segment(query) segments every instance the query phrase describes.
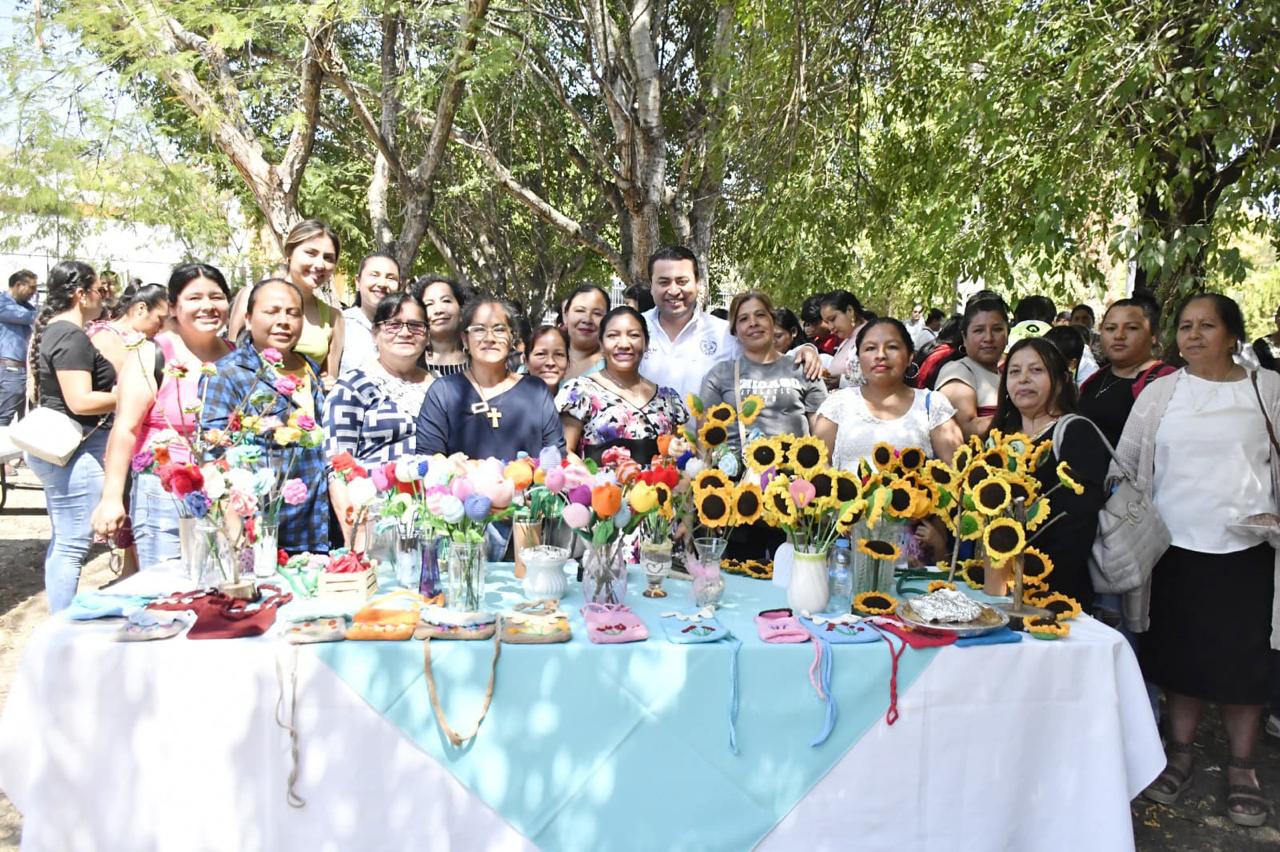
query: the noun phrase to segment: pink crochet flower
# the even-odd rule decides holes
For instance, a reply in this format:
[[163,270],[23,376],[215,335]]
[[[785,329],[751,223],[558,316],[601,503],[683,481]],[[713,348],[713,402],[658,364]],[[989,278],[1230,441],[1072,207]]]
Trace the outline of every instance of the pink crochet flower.
[[293,506],[299,505],[305,502],[308,497],[308,489],[305,483],[299,478],[294,478],[287,481],[283,486],[281,492],[282,498],[286,504]]
[[298,381],[295,377],[288,375],[283,375],[276,378],[274,385],[277,392],[285,396],[289,396],[296,392],[299,385]]

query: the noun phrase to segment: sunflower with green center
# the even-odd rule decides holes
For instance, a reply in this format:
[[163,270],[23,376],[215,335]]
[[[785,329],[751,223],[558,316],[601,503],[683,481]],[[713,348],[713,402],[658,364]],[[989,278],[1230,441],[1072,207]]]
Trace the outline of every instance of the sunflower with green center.
[[1022,552],[1025,547],[1025,534],[1022,525],[1009,518],[998,518],[988,523],[983,533],[982,539],[987,553],[994,562],[1003,563]]
[[1077,481],[1067,461],[1063,461],[1058,464],[1056,470],[1059,482],[1077,495],[1082,495],[1084,491],[1084,486]]
[[1061,593],[1052,593],[1041,598],[1036,605],[1049,611],[1058,620],[1069,620],[1082,613],[1082,607],[1076,599]]
[[718,423],[723,426],[728,426],[732,424],[736,418],[735,412],[732,406],[726,403],[721,403],[711,407],[706,411],[705,418],[709,422],[713,422]]
[[899,465],[902,470],[908,472],[913,472],[922,469],[927,459],[925,452],[920,447],[907,447],[899,452]]
[[1031,472],[1036,471],[1052,451],[1052,441],[1046,440],[1035,446],[1026,456],[1026,469]]
[[736,524],[741,525],[751,525],[761,518],[763,508],[763,495],[758,485],[754,482],[744,481],[737,486],[733,493],[733,513]]
[[776,439],[762,437],[749,442],[744,452],[744,459],[748,467],[755,473],[760,474],[769,469],[779,466],[784,458]]
[[787,457],[788,464],[797,474],[807,479],[811,477],[819,471],[827,466],[828,458],[828,453],[826,445],[821,439],[814,437],[797,437],[793,442]]
[[1025,547],[1022,554],[1024,582],[1037,585],[1045,583],[1054,568],[1052,560],[1046,553],[1036,547]]
[[870,615],[885,615],[892,614],[896,608],[898,602],[893,596],[882,592],[870,591],[861,593],[855,597],[853,604],[854,610]]
[[707,468],[696,475],[691,483],[691,489],[695,492],[707,489],[726,489],[732,487],[732,483],[724,473],[716,468]]
[[972,493],[975,509],[981,513],[990,517],[1001,515],[1009,507],[1011,500],[1011,493],[1010,486],[1001,478],[993,477],[982,481]]
[[764,400],[759,395],[751,394],[741,401],[738,412],[738,417],[740,421],[744,426],[749,427],[753,424],[765,406]]
[[983,516],[975,511],[967,510],[962,512],[957,520],[955,534],[961,541],[972,541],[980,539],[986,526]]
[[695,493],[694,502],[699,522],[704,526],[710,528],[719,528],[728,524],[731,518],[733,501],[733,496],[731,490],[726,488],[708,488]]
[[708,419],[700,428],[698,432],[699,441],[709,447],[715,447],[719,446],[729,439],[729,432],[727,428],[724,424]]
[[1020,432],[1016,432],[1005,435],[1000,443],[1004,450],[1011,456],[1025,457],[1026,455],[1034,446],[1032,438],[1024,433]]
[[1041,495],[1027,507],[1026,522],[1026,528],[1032,531],[1036,530],[1039,526],[1049,519],[1051,511],[1051,504],[1049,499],[1046,495]]
[[693,417],[698,418],[702,417],[705,413],[705,408],[704,404],[698,395],[693,393],[689,393],[686,398],[686,405]]
[[857,550],[874,559],[885,561],[895,561],[902,555],[899,547],[894,543],[880,539],[861,538],[857,542]]
[[1069,625],[1047,616],[1024,619],[1024,630],[1035,638],[1050,640],[1061,638],[1067,636],[1070,630]]
[[927,587],[927,593],[932,593],[943,589],[955,591],[956,587],[954,583],[943,580],[932,580]]
[[876,469],[882,471],[891,471],[896,469],[898,461],[894,446],[886,442],[879,442],[874,445],[871,455],[871,460]]

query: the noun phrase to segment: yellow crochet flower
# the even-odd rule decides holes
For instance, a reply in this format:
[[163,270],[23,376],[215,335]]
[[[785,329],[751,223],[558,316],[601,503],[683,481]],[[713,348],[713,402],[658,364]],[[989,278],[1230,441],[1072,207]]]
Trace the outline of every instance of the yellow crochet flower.
[[871,460],[876,469],[880,471],[892,471],[897,469],[898,460],[893,445],[883,442],[879,442],[874,445],[871,455]]
[[1069,625],[1049,617],[1036,617],[1024,621],[1025,631],[1035,638],[1051,640],[1067,636],[1070,630]]
[[759,438],[748,443],[744,455],[747,466],[754,472],[759,474],[771,468],[779,466],[784,459],[776,439],[770,438]]
[[978,456],[980,460],[991,468],[997,471],[1007,471],[1009,458],[1007,451],[999,447],[994,447],[986,450]]
[[790,467],[800,476],[808,478],[826,466],[828,461],[828,454],[826,445],[822,440],[815,437],[800,437],[794,439],[791,445],[787,460]]
[[957,471],[941,460],[934,459],[927,462],[925,466],[925,475],[936,485],[941,489],[952,489],[958,481],[959,475]]
[[724,473],[716,468],[707,468],[697,474],[691,482],[691,488],[695,493],[708,489],[727,489],[732,487],[732,483]]
[[1000,478],[991,477],[979,484],[972,494],[975,507],[981,513],[992,517],[1000,515],[1009,507],[1011,499],[1010,486]]
[[996,474],[991,468],[981,460],[975,460],[966,468],[963,476],[966,487],[972,491],[982,482]]
[[1055,593],[1042,597],[1036,605],[1049,611],[1059,621],[1072,619],[1082,612],[1082,608],[1077,600],[1062,593]]
[[951,465],[952,469],[958,472],[963,472],[968,468],[973,459],[973,449],[966,444],[961,444],[956,450],[951,461]]
[[955,591],[956,587],[954,583],[942,580],[934,580],[929,583],[927,587],[927,592],[932,593],[943,589]]
[[842,508],[836,522],[836,531],[842,535],[847,535],[855,524],[861,519],[866,507],[866,501],[861,498],[841,504]]
[[1030,472],[1036,471],[1052,451],[1052,441],[1046,440],[1035,446],[1026,457],[1026,469]]
[[1054,568],[1052,560],[1047,554],[1035,547],[1025,547],[1022,554],[1024,582],[1035,585],[1044,584]]
[[718,423],[723,426],[727,426],[732,424],[736,418],[735,412],[732,406],[726,403],[721,403],[708,408],[705,415],[707,422],[713,422]]
[[695,493],[694,502],[699,522],[704,526],[711,528],[723,527],[729,523],[732,511],[732,493],[729,489],[711,488]]
[[858,479],[850,473],[841,471],[833,471],[832,476],[833,487],[832,494],[837,505],[842,505],[851,500],[859,500],[862,495],[862,486]]
[[1027,510],[1026,523],[1026,528],[1031,531],[1035,530],[1050,517],[1051,507],[1050,499],[1046,496],[1040,495],[1034,502],[1030,504]]
[[1084,486],[1075,479],[1070,467],[1066,461],[1062,461],[1058,465],[1056,470],[1059,480],[1063,486],[1069,489],[1078,495],[1084,494]]
[[737,525],[749,525],[760,519],[763,509],[763,495],[757,483],[744,481],[737,486],[733,493],[733,516]]
[[857,542],[857,550],[874,559],[886,561],[895,561],[900,557],[901,552],[898,546],[891,542],[880,539],[861,538]]
[[989,523],[983,533],[983,542],[987,553],[994,562],[1002,563],[1022,552],[1025,546],[1025,534],[1021,525],[1011,519],[1005,518],[997,518]]
[[699,428],[698,437],[700,442],[709,447],[716,447],[726,442],[729,437],[729,432],[726,426],[721,423],[709,419]]
[[972,589],[982,589],[984,585],[986,565],[980,560],[963,560],[956,575]]
[[1006,475],[1004,479],[1008,484],[1010,491],[1011,501],[1015,501],[1020,498],[1024,501],[1024,506],[1029,507],[1039,494],[1039,482],[1027,474],[1018,473]]
[[698,395],[693,393],[689,393],[686,398],[686,405],[691,414],[696,418],[701,418],[705,413],[705,408],[704,404]]
[[882,592],[871,591],[858,594],[853,602],[854,610],[870,615],[885,615],[893,613],[897,606],[897,601],[893,596]]
[[797,508],[788,490],[788,484],[785,478],[779,477],[772,480],[764,493],[764,514],[766,522],[773,527],[787,526],[793,526],[797,519]]
[[658,507],[658,514],[663,518],[671,521],[674,517],[674,502],[671,489],[664,483],[654,483],[653,487],[657,501]]
[[960,514],[957,523],[956,536],[964,541],[972,541],[981,538],[985,527],[984,517],[976,511],[966,510]]
[[918,447],[909,447],[902,450],[899,454],[899,466],[903,471],[912,472],[919,470],[924,466],[927,457],[924,451]]
[[741,422],[745,426],[750,427],[754,422],[765,406],[764,400],[758,395],[752,394],[742,400],[738,412],[738,416]]

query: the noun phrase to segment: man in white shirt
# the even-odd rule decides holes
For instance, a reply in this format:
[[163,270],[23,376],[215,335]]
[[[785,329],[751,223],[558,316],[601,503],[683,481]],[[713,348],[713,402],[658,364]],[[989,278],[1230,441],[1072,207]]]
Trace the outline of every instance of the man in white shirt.
[[[703,379],[714,364],[740,356],[741,348],[727,321],[714,317],[698,308],[699,272],[696,254],[682,245],[660,248],[649,260],[650,284],[655,307],[644,314],[650,333],[650,342],[641,364],[641,374],[655,384],[675,389],[682,397],[700,392]],[[821,364],[815,347],[805,346],[796,351],[796,362],[802,365],[811,379],[820,374]]]

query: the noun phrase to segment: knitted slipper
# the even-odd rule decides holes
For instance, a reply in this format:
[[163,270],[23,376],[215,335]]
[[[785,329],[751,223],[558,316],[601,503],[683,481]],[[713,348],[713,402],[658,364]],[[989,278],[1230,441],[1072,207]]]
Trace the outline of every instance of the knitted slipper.
[[609,604],[589,603],[582,607],[581,612],[587,625],[588,637],[591,642],[598,644],[620,644],[646,640],[649,634],[646,625],[624,604]]
[[761,611],[755,618],[758,634],[762,641],[773,644],[783,644],[810,642],[811,635],[800,623],[789,607]]

